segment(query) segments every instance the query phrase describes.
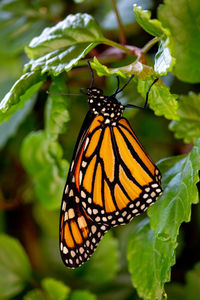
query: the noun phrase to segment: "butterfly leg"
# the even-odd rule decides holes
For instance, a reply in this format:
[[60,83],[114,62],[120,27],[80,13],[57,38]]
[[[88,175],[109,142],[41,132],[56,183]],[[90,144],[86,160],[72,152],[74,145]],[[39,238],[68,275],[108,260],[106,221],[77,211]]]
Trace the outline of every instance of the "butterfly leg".
[[151,85],[150,85],[146,94],[146,98],[144,106],[142,106],[142,107],[130,104],[125,105],[124,107],[127,108],[135,108],[143,110],[146,109],[146,108],[148,101],[149,94],[152,87],[158,80],[160,78],[156,78]]

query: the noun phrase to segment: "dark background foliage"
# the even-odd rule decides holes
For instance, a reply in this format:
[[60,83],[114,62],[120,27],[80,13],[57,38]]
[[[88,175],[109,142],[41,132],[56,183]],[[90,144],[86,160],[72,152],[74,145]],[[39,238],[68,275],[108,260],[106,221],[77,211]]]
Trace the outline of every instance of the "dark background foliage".
[[[0,114],[0,232],[0,299],[22,299],[26,300],[43,299],[102,299],[106,300],[153,299],[162,299],[167,294],[169,300],[180,300],[199,299],[200,289],[200,212],[199,205],[190,205],[198,202],[198,191],[195,184],[199,181],[198,172],[200,165],[200,98],[199,94],[200,70],[199,59],[200,34],[199,27],[200,5],[198,0],[169,0],[163,1],[141,0],[134,1],[124,0],[113,1],[77,0],[72,1],[32,0],[5,0],[0,2],[0,95],[2,100]],[[68,171],[68,167],[80,127],[88,108],[86,96],[47,95],[47,90],[53,93],[79,93],[81,87],[89,87],[91,75],[87,67],[87,60],[94,57],[93,68],[99,73],[95,77],[95,85],[102,88],[109,95],[116,89],[116,74],[120,75],[121,85],[127,81],[127,77],[132,73],[136,75],[118,99],[123,103],[143,104],[147,89],[155,76],[161,76],[161,80],[153,87],[149,98],[150,108],[145,111],[128,110],[125,114],[143,145],[155,162],[161,160],[158,164],[163,174],[164,194],[148,212],[136,218],[127,225],[115,228],[105,236],[91,260],[77,270],[68,270],[61,262],[58,243],[59,211],[62,191]],[[76,42],[70,44],[72,32],[65,23],[63,32],[56,32],[55,26],[64,20],[68,14],[87,13],[94,17],[87,25],[83,25],[84,15],[76,15],[77,22],[74,26],[77,30],[73,37]],[[41,32],[47,27],[53,27],[55,39],[47,29],[43,35],[47,40],[41,38]],[[151,9],[153,21],[144,9]],[[139,74],[136,67],[142,64],[143,70]],[[129,45],[129,50],[124,52],[124,45]],[[123,26],[117,19],[118,12]],[[105,69],[102,64],[107,65],[110,69]],[[133,14],[133,4],[138,4],[135,8]],[[131,72],[127,66],[132,66]]]

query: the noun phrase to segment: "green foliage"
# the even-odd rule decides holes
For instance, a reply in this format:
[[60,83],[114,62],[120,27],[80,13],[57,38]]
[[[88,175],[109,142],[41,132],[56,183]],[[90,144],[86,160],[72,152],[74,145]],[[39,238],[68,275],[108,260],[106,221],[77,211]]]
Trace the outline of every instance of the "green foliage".
[[137,289],[139,296],[146,300],[151,299],[162,299],[164,283],[170,280],[170,268],[174,263],[174,250],[170,243],[167,243],[157,238],[156,237],[153,230],[149,227],[149,220],[146,219],[139,223],[135,230],[130,234],[127,254],[129,265],[129,271],[130,271],[133,284]]
[[34,5],[34,1],[30,1],[28,4],[26,1],[18,0],[20,1],[12,0],[8,1],[2,0],[0,4],[0,40],[4,41],[1,46],[0,52],[3,53],[9,54],[9,56],[18,54],[22,51],[26,45],[33,37],[39,33],[41,29],[45,26],[45,15],[35,10],[38,5]]
[[148,213],[150,217],[151,226],[157,236],[162,240],[171,240],[175,245],[180,225],[184,222],[189,222],[191,215],[191,205],[197,203],[199,199],[198,191],[196,187],[197,182],[199,181],[198,170],[200,170],[200,138],[195,143],[195,144],[192,150],[189,154],[164,159],[159,165],[160,168],[163,174],[163,183],[164,191],[162,195],[155,205],[149,209]]
[[32,73],[34,72],[30,72],[21,76],[21,77],[14,85],[10,91],[6,95],[2,100],[0,104],[0,124],[3,122],[8,121],[13,114],[18,110],[24,107],[24,104],[33,97],[33,96],[40,87],[41,85],[41,80],[45,78],[44,77],[42,78],[38,72]]
[[30,279],[31,275],[31,267],[26,254],[19,242],[15,239],[1,233],[0,238],[0,250],[1,248],[0,255],[0,299],[13,296],[17,294],[24,289],[26,282]]
[[60,207],[59,199],[62,197],[63,187],[64,186],[68,167],[67,161],[63,159],[63,152],[61,147],[58,143],[47,138],[45,132],[38,132],[30,133],[23,142],[21,152],[21,158],[24,166],[27,171],[32,178],[34,182],[35,192],[37,196],[39,201],[46,207],[50,209],[54,209]]
[[0,148],[2,148],[6,143],[8,139],[16,133],[20,125],[30,112],[32,109],[36,99],[34,96],[33,98],[26,102],[23,108],[16,111],[11,117],[8,122],[3,122],[0,126]]
[[189,271],[186,276],[186,289],[185,287],[186,300],[191,300],[189,299],[198,300],[200,292],[200,263],[198,262],[195,266],[193,270]]
[[37,58],[47,54],[58,49],[68,47],[77,44],[85,42],[96,42],[100,40],[103,40],[103,36],[100,29],[97,24],[95,20],[90,15],[86,14],[78,14],[74,15],[68,15],[67,18],[60,22],[55,26],[51,28],[46,28],[39,37],[34,38],[31,42],[26,48],[26,52],[29,58]]
[[138,78],[144,79],[149,75],[153,73],[153,72],[152,68],[146,65],[145,65],[138,61],[137,60],[130,64],[122,67],[112,68],[108,68],[104,65],[101,64],[95,56],[94,59],[91,63],[92,68],[95,69],[99,77],[100,76],[120,76],[124,78],[129,77],[133,74],[137,76],[138,76]]
[[134,11],[136,18],[136,20],[141,27],[147,32],[152,35],[161,39],[159,44],[159,48],[158,51],[155,56],[155,62],[154,69],[157,74],[161,76],[167,74],[167,72],[171,71],[174,65],[175,61],[173,57],[173,49],[170,31],[162,26],[161,22],[157,19],[151,20],[151,15],[150,11],[142,10],[142,8],[135,5],[134,6]]
[[191,214],[191,204],[198,202],[198,192],[196,188],[196,184],[199,180],[198,175],[198,171],[200,168],[200,142],[198,139],[192,151],[187,155],[169,158],[162,161],[158,164],[163,176],[162,183],[164,188],[164,192],[156,203],[147,211],[150,218],[151,229],[147,220],[142,221],[135,230],[130,237],[128,251],[129,269],[132,275],[133,284],[137,288],[139,295],[145,299],[161,299],[164,292],[164,283],[170,280],[170,269],[175,261],[175,250],[177,246],[177,238],[180,226],[184,222],[189,222]]
[[169,128],[175,133],[175,137],[184,139],[185,143],[194,142],[200,135],[200,95],[192,92],[185,96],[181,96],[178,103],[178,109],[177,113],[179,117],[179,121],[172,121],[170,124]]
[[[60,205],[59,199],[62,197],[63,187],[65,183],[68,166],[67,161],[63,159],[63,152],[61,147],[57,141],[58,134],[62,133],[66,126],[66,123],[69,118],[67,110],[67,103],[65,97],[61,95],[54,95],[52,94],[47,101],[45,111],[45,127],[43,131],[33,132],[31,133],[24,139],[21,150],[21,158],[24,166],[33,179],[35,188],[35,192],[39,200],[46,208],[53,209],[58,208]],[[49,92],[59,93],[60,88],[64,87],[64,79],[61,77],[56,79]]]
[[50,296],[52,300],[58,300],[56,299],[63,300],[67,299],[70,292],[70,288],[63,284],[63,283],[52,278],[46,278],[42,281],[42,285],[44,289]]
[[32,290],[25,295],[24,300],[45,300],[46,298],[44,294],[41,290],[37,289],[33,290]]
[[159,37],[161,37],[164,35],[166,35],[167,30],[163,28],[163,27],[160,21],[156,19],[152,20],[151,19],[151,12],[146,10],[143,10],[142,7],[138,7],[135,3],[134,5],[134,11],[137,23],[147,32],[151,35]]
[[83,57],[100,42],[104,40],[101,30],[94,18],[87,14],[80,14],[66,16],[68,17],[51,28],[46,28],[39,37],[34,38],[26,49],[27,54],[32,60],[27,64],[26,69],[31,68],[31,70],[41,70],[42,73],[49,71],[55,76],[64,71],[70,71],[73,66],[76,66],[79,61]]
[[200,29],[198,25],[200,4],[199,0],[190,0],[189,2],[185,0],[180,0],[176,1],[170,0],[166,0],[163,6],[162,4],[158,10],[158,16],[163,25],[169,29],[173,38],[175,51],[174,55],[176,59],[175,69],[174,71],[176,76],[180,79],[184,81],[189,82],[196,83],[200,81],[200,65],[199,67],[200,55],[199,51],[200,41],[199,37],[200,35]]
[[60,300],[67,300],[70,292],[70,288],[63,283],[52,278],[44,278],[41,283],[42,289],[35,289],[31,291],[25,295],[24,300],[43,300],[47,299],[51,300],[55,300],[59,299]]
[[91,293],[87,291],[81,290],[76,290],[78,291],[74,291],[71,295],[70,300],[80,300],[78,299],[87,300],[97,300],[97,298]]
[[[11,0],[0,2],[0,38],[3,42],[0,50],[1,56],[0,87],[2,96],[14,84],[0,103],[0,147],[6,146],[1,154],[0,195],[0,208],[2,212],[0,216],[1,230],[20,237],[30,256],[30,263],[19,241],[2,233],[0,237],[0,298],[5,299],[12,297],[16,299],[33,300],[58,299],[63,300],[94,299],[125,300],[138,298],[130,282],[130,278],[140,298],[148,300],[161,300],[165,296],[165,288],[169,299],[198,299],[199,291],[199,256],[194,253],[192,261],[184,256],[188,247],[182,223],[191,221],[192,232],[198,241],[200,227],[191,214],[191,205],[199,202],[199,194],[196,186],[199,182],[200,158],[200,122],[199,95],[195,86],[189,83],[200,83],[199,64],[199,28],[198,24],[200,7],[199,1],[166,0],[159,7],[156,1],[137,1],[133,13],[132,2],[121,0],[117,1],[118,10],[125,27],[128,42],[118,43],[119,36],[123,41],[123,30],[118,30],[114,12],[109,2],[84,1],[44,0],[38,1]],[[91,75],[87,66],[88,56],[98,76],[106,76],[108,80],[95,77],[95,85],[105,90],[107,94],[116,89],[116,76],[120,76],[120,86],[126,83],[128,78],[134,74],[133,83],[123,90],[121,102],[142,105],[149,90],[149,106],[155,115],[148,111],[137,115],[137,110],[130,110],[125,112],[130,119],[134,115],[134,126],[139,128],[143,140],[155,158],[169,156],[157,164],[163,176],[162,183],[164,191],[159,200],[148,210],[146,219],[136,218],[131,224],[115,229],[104,237],[91,259],[78,270],[66,270],[59,257],[58,240],[59,209],[68,169],[68,164],[79,128],[79,117],[82,111],[86,111],[86,96],[73,98],[65,95],[90,85]],[[166,282],[170,281],[172,267],[175,263],[176,255],[189,263],[181,272],[175,264],[173,272],[183,273],[181,280],[186,284],[178,284],[176,280],[165,287]],[[190,145],[191,151],[183,145],[183,141],[175,141],[167,128],[168,123],[170,119],[169,129],[173,131],[175,138],[183,139],[185,143],[193,142],[195,146]],[[29,58],[24,67],[25,73],[13,84],[24,64],[23,47]],[[151,19],[151,12],[142,8],[154,7],[154,15],[158,14],[158,19]],[[164,75],[170,75],[160,79],[148,90],[155,78]],[[193,270],[186,273],[185,269],[197,263]],[[198,210],[195,206],[196,219],[200,219]],[[127,253],[128,267],[126,261],[123,253]],[[39,202],[34,204],[34,194]],[[43,92],[47,90],[51,91],[49,95]],[[176,253],[179,240],[181,245]],[[126,252],[126,240],[129,245]],[[62,278],[60,282],[54,278]],[[129,47],[123,46],[129,42]],[[9,140],[12,135],[17,136]],[[157,44],[159,48],[152,47]]]
[[[119,268],[119,258],[118,243],[117,239],[112,236],[110,233],[106,234],[93,256],[88,262],[86,265],[86,268],[82,275],[86,281],[96,284],[102,284],[108,282],[109,282],[114,279]],[[93,277],[92,274],[96,274]]]
[[59,93],[63,93],[66,89],[66,85],[64,79],[62,76],[55,78],[50,90],[50,94],[47,100],[45,112],[45,132],[48,138],[55,140],[58,138],[58,135],[66,132],[67,124],[66,124],[69,120],[68,105],[69,107],[68,102],[66,96],[60,95],[59,94]]
[[63,283],[52,278],[45,278],[41,283],[43,289],[42,290],[36,289],[33,290],[28,293],[24,298],[24,300],[47,300],[45,299],[54,300],[58,300],[56,299],[63,300],[68,300],[66,299],[73,300],[81,300],[79,299],[86,300],[96,300],[97,298],[93,294],[88,291],[84,290],[79,290],[73,291],[70,295],[70,291],[69,287],[64,284]]
[[[178,95],[174,95],[169,92],[169,88],[168,87],[163,85],[158,82],[153,85],[150,91],[149,96],[149,102],[150,108],[154,111],[156,115],[160,116],[164,115],[166,119],[175,120],[179,119],[177,112],[178,104],[176,100]],[[151,77],[144,80],[138,80],[138,92],[145,98],[149,87],[153,82],[152,78]]]
[[[51,73],[54,77],[65,71],[69,71],[78,64],[79,60],[87,55],[97,44],[98,43],[86,43],[78,44],[77,42],[77,45],[70,46],[66,48],[61,48],[61,51],[59,48],[37,59],[33,59],[25,66],[25,70],[28,70],[30,68],[31,71],[35,71],[40,70],[42,74],[46,72],[47,72]],[[55,46],[57,45],[56,43]]]

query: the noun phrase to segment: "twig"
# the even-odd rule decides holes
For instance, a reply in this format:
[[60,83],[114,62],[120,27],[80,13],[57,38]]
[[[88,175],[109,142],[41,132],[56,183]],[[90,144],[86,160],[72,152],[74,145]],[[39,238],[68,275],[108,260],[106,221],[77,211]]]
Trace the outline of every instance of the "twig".
[[120,42],[122,45],[126,45],[126,37],[123,25],[121,21],[121,19],[116,5],[116,1],[115,0],[111,0],[112,5],[117,18],[117,20],[119,28],[120,38]]
[[104,39],[103,41],[102,39],[102,43],[106,44],[112,47],[115,47],[120,49],[126,53],[132,55],[134,54],[132,50],[131,50],[127,47],[126,47],[121,44],[120,44],[108,39]]
[[156,37],[149,41],[141,50],[142,53],[146,53],[158,42],[162,39],[162,36],[158,37]]

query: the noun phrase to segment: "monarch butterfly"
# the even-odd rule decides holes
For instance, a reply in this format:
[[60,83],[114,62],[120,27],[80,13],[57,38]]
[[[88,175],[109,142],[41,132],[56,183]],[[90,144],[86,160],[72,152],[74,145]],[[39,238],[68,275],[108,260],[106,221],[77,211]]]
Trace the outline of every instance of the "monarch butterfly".
[[[116,99],[116,95],[123,90],[130,80],[125,84],[123,88],[119,89],[119,79],[117,89],[113,95],[109,96],[103,95],[103,90],[93,87],[93,72],[91,68],[92,74],[92,81],[90,86],[87,90],[89,109],[82,126],[75,148],[68,176],[64,190],[61,208],[60,221],[60,251],[62,259],[65,265],[70,268],[75,268],[79,266],[89,259],[92,254],[105,233],[112,227],[130,222],[133,217],[138,215],[145,211],[149,205],[153,204],[162,192],[162,189],[160,184],[161,178],[160,172],[151,160],[136,137],[127,120],[122,116],[123,112],[126,107],[137,107],[133,105],[123,105]],[[157,78],[150,87],[148,91],[144,108],[147,104],[148,94],[152,85],[156,82]]]

